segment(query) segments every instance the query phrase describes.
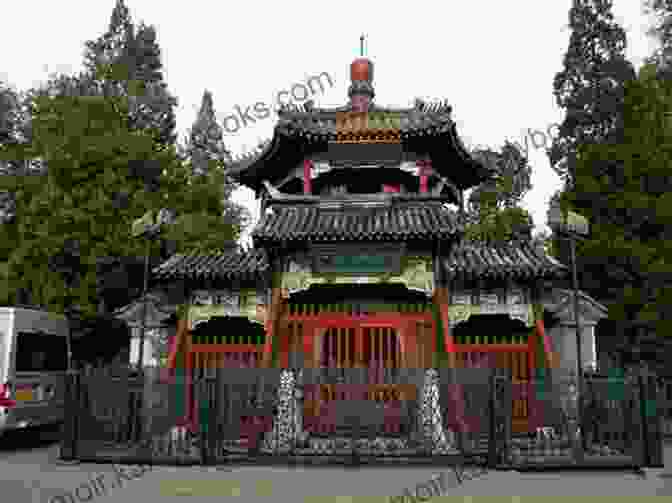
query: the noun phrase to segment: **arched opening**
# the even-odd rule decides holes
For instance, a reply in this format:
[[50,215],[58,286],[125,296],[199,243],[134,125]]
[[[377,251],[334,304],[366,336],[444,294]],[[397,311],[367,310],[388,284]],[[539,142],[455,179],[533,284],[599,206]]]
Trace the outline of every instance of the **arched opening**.
[[[473,382],[475,375],[459,377],[464,372],[473,373],[474,369],[484,369],[479,381],[485,383],[491,368],[510,369],[513,384],[520,385],[529,383],[531,366],[528,339],[531,329],[520,320],[512,319],[508,314],[481,314],[472,316],[467,320],[456,325],[452,331],[458,350],[456,357],[458,381]],[[465,417],[476,424],[480,424],[483,408],[488,406],[486,397],[472,386],[465,389]],[[512,427],[514,432],[528,431],[529,425],[530,408],[527,398],[513,399],[512,408]],[[451,410],[446,410],[447,417],[451,416]],[[465,372],[458,369],[471,369]]]
[[506,314],[481,314],[477,315],[473,315],[463,322],[457,324],[453,330],[454,341],[458,344],[471,344],[486,343],[491,344],[510,343],[527,337],[530,330],[522,321],[512,318]]
[[265,340],[265,332],[263,326],[244,317],[230,316],[214,317],[197,324],[191,332],[192,352],[192,366],[198,375],[199,369],[216,368],[252,368],[257,366]]
[[265,332],[264,328],[261,324],[253,322],[246,317],[238,316],[216,316],[200,323],[192,330],[192,343],[197,344],[250,344],[263,345],[265,342]]
[[[381,415],[365,419],[364,423],[390,434],[398,434],[408,428],[408,408],[416,397],[417,390],[411,388],[400,369],[404,366],[405,341],[413,346],[413,354],[419,353],[423,346],[431,347],[431,301],[425,293],[407,289],[404,284],[380,284],[314,285],[291,296],[288,303],[288,319],[283,327],[282,337],[286,338],[282,347],[289,348],[289,366],[294,368],[292,354],[296,354],[318,379],[305,386],[304,423],[307,429],[316,433],[346,428],[338,414],[357,401],[361,408],[372,407]],[[428,325],[427,332],[421,332],[426,327],[416,328],[421,322]]]

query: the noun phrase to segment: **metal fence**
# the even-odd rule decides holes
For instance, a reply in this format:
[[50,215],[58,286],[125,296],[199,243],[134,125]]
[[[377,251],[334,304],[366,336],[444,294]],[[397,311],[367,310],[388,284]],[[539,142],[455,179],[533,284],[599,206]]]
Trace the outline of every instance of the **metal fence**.
[[[161,368],[146,368],[141,376],[121,368],[90,371],[75,371],[68,375],[66,420],[60,457],[70,460],[160,464],[219,464],[231,462],[306,461],[312,460],[347,463],[428,461],[452,464],[464,462],[465,458],[487,462],[491,466],[583,465],[588,466],[662,466],[662,407],[665,396],[655,377],[645,373],[586,377],[582,384],[582,396],[579,401],[574,377],[556,372],[552,377],[521,383],[512,382],[510,372],[502,369],[442,369],[438,372],[436,401],[427,385],[425,371],[399,370],[392,374],[379,373],[376,379],[360,369],[294,369],[293,373],[274,369],[209,369],[190,382],[182,376],[167,376]],[[522,397],[528,401],[529,428],[523,434],[513,431],[512,402]],[[316,417],[309,414],[316,386],[338,391],[317,414],[326,430],[315,424]],[[371,395],[371,388],[382,385],[405,389],[402,395]]]

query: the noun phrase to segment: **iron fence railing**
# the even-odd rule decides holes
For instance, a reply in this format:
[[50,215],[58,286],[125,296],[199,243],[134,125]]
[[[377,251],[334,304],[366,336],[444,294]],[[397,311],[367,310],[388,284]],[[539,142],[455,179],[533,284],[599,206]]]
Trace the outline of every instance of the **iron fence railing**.
[[[274,369],[209,369],[188,381],[179,371],[169,377],[162,368],[145,368],[141,375],[124,368],[77,370],[67,375],[66,418],[61,447],[61,458],[73,460],[106,460],[131,463],[216,464],[239,460],[259,460],[271,456],[326,456],[350,461],[391,457],[462,460],[466,457],[486,460],[490,466],[571,463],[602,465],[662,466],[662,442],[672,383],[664,383],[645,372],[617,376],[594,375],[585,377],[579,417],[573,377],[558,370],[546,378],[522,383],[512,381],[510,369],[439,369],[435,388],[427,386],[426,371],[414,370],[371,376],[359,369],[295,369],[291,372]],[[309,400],[314,399],[310,386],[331,386],[340,391],[318,417],[332,425],[324,436],[308,420]],[[515,425],[512,403],[523,396],[528,404],[526,432]],[[405,395],[371,394],[369,387],[385,385],[403,387]],[[442,442],[451,448],[443,451],[436,447]]]

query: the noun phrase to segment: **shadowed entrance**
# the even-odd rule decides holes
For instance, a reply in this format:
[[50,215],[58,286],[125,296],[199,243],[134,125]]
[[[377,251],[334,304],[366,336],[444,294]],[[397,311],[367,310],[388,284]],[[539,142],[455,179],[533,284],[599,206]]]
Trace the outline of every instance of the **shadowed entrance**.
[[300,352],[306,368],[304,412],[306,429],[316,433],[327,434],[336,432],[348,418],[386,434],[400,434],[409,423],[409,404],[417,395],[416,387],[408,382],[408,374],[401,371],[407,367],[408,347],[424,346],[423,335],[414,325],[419,321],[431,324],[429,301],[425,295],[407,290],[403,285],[319,285],[294,295],[290,299],[287,331],[290,347]]

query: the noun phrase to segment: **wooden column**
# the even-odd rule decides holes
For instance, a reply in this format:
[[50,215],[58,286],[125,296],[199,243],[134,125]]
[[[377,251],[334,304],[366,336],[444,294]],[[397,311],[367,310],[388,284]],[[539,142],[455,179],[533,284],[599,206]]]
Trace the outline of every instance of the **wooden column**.
[[315,328],[315,322],[303,322],[303,332],[302,336],[303,340],[303,359],[305,368],[314,368],[317,366],[314,358]]
[[431,160],[419,160],[415,162],[419,169],[420,183],[420,193],[428,193],[428,177],[431,166]]
[[[438,305],[444,332],[443,337],[444,348],[448,355],[448,363],[450,368],[455,368],[455,346],[453,338],[450,332],[449,316],[449,312],[448,308],[449,304],[449,295],[448,288],[444,286],[437,286],[435,289],[433,301]],[[434,341],[433,346],[436,350],[440,349],[436,347],[436,338],[434,333]]]
[[399,346],[400,356],[400,366],[405,369],[410,367],[408,365],[407,348],[407,344],[406,340],[408,336],[409,332],[409,322],[407,321],[400,325],[397,331],[398,335]]
[[304,159],[304,169],[303,182],[304,194],[308,194],[308,195],[312,193],[311,178],[311,173],[313,165],[312,161],[308,159]]
[[272,297],[266,329],[267,330],[266,341],[264,348],[264,353],[262,359],[262,368],[269,368],[272,363],[272,350],[275,338],[278,332],[278,325],[282,304],[281,289],[275,286],[272,290]]
[[357,368],[364,368],[364,350],[363,327],[359,326],[355,328],[355,352],[356,364]]

